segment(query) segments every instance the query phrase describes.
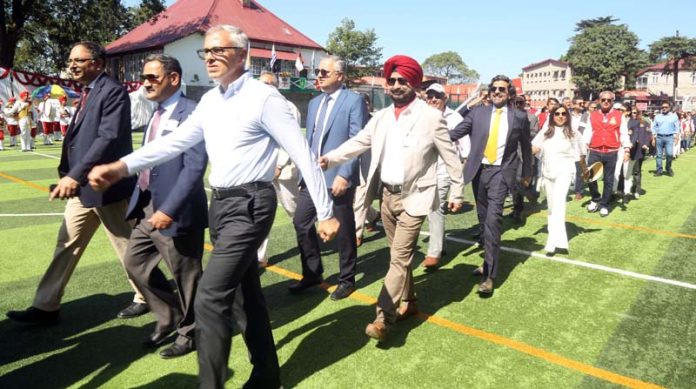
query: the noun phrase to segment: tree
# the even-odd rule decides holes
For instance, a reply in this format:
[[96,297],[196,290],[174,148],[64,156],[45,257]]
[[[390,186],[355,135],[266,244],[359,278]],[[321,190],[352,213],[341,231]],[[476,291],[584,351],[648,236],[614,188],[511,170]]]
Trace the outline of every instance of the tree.
[[479,74],[474,70],[469,68],[465,63],[459,54],[453,51],[448,51],[430,56],[423,62],[422,66],[426,74],[447,78],[449,84],[450,81],[459,83],[466,82],[476,82],[479,78]]
[[19,41],[24,33],[24,27],[27,20],[31,18],[33,10],[41,8],[41,4],[36,4],[35,0],[13,0],[11,1],[3,0],[2,9],[0,9],[0,66],[7,68],[13,67],[16,48]]
[[[166,8],[162,0],[142,0],[140,5],[127,8],[118,0],[100,0],[80,1],[46,0],[34,3],[35,0],[23,0],[18,14],[10,13],[13,19],[20,14],[24,17],[21,30],[15,29],[16,22],[1,24],[6,30],[14,28],[16,32],[16,41],[7,40],[3,41],[0,29],[0,56],[3,60],[0,65],[6,67],[16,67],[31,71],[56,75],[64,68],[64,62],[67,58],[72,45],[79,40],[90,40],[105,45],[121,36],[136,26],[152,18]],[[16,4],[20,0],[14,0]],[[10,48],[5,47],[11,44]]]
[[577,34],[569,39],[571,43],[568,51],[563,58],[569,62],[572,70],[572,80],[582,95],[586,98],[591,95],[595,96],[603,90],[620,90],[622,75],[627,85],[632,82],[637,70],[647,65],[648,57],[646,52],[638,48],[639,39],[636,34],[630,31],[625,24],[618,25],[613,23],[616,19],[608,17],[580,21],[577,25]]
[[377,36],[374,29],[368,29],[364,31],[359,31],[355,30],[355,24],[353,20],[347,18],[342,20],[341,25],[336,28],[329,36],[327,42],[327,50],[331,53],[346,61],[346,78],[349,82],[354,79],[365,75],[372,74],[379,65],[382,55],[382,47],[376,47]]
[[669,37],[664,37],[656,41],[649,45],[650,53],[650,60],[656,62],[661,61],[665,62],[662,74],[668,74],[673,73],[673,98],[677,98],[677,93],[679,66],[679,62],[683,60],[683,68],[689,69],[693,69],[696,64],[696,39],[679,36],[677,32],[677,35]]

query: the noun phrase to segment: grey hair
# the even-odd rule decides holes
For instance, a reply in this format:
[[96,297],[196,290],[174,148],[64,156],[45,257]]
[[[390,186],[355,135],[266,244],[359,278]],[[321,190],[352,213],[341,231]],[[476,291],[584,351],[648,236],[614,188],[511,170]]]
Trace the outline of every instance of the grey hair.
[[264,76],[271,76],[272,83],[270,84],[277,88],[279,86],[279,82],[277,76],[273,73],[269,71],[265,70],[264,70],[260,72],[259,79]]
[[341,73],[345,73],[346,66],[346,62],[344,60],[337,56],[333,55],[329,55],[329,56],[323,58],[322,60],[331,60],[334,64],[334,68],[333,70]]
[[207,36],[213,33],[222,32],[227,32],[230,38],[238,48],[242,48],[246,50],[249,42],[248,37],[242,30],[235,26],[227,24],[220,24],[212,27],[207,30],[205,35]]
[[179,61],[174,57],[166,54],[160,53],[155,53],[147,56],[144,61],[144,64],[147,63],[156,61],[162,64],[165,73],[177,73],[181,78],[182,74],[182,69]]
[[602,94],[603,95],[609,94],[610,95],[612,100],[616,99],[615,98],[615,94],[611,91],[607,90],[604,91],[602,91],[599,95],[601,99]]

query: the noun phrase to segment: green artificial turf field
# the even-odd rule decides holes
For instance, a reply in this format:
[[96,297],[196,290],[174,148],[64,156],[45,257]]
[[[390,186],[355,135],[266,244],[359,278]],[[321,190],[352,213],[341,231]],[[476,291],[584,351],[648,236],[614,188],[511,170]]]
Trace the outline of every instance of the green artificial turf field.
[[[465,214],[447,216],[448,240],[442,268],[430,273],[417,268],[414,273],[421,314],[394,326],[387,341],[379,345],[364,334],[365,325],[374,319],[374,304],[388,266],[388,251],[383,232],[367,233],[363,246],[359,248],[357,290],[350,298],[336,302],[330,300],[326,288],[314,288],[299,296],[288,294],[287,287],[301,272],[293,225],[282,210],[278,210],[269,246],[271,266],[261,276],[269,307],[285,388],[601,388],[618,386],[696,388],[696,206],[696,151],[688,152],[675,161],[676,177],[652,177],[654,159],[644,162],[644,195],[625,206],[617,205],[607,218],[585,212],[582,201],[569,200],[567,224],[571,253],[548,258],[541,252],[546,238],[545,204],[531,210],[524,226],[505,219],[500,271],[493,297],[483,299],[476,294],[477,280],[469,274],[482,260],[482,251],[469,245],[476,217],[470,204]],[[22,327],[4,317],[5,311],[29,307],[37,284],[50,260],[63,209],[62,201],[48,202],[46,186],[55,182],[60,146],[39,146],[33,154],[10,149],[0,152],[0,312],[0,388],[84,387],[131,388],[196,388],[196,354],[166,361],[140,343],[153,328],[152,315],[129,320],[116,319],[115,314],[129,303],[132,296],[116,256],[102,230],[95,235],[66,289],[59,325],[48,327]],[[227,387],[241,387],[251,370],[242,338],[234,336]],[[329,244],[323,255],[327,285],[335,285],[339,260]],[[423,261],[428,239],[424,233],[414,265]],[[468,187],[466,198],[473,201]]]

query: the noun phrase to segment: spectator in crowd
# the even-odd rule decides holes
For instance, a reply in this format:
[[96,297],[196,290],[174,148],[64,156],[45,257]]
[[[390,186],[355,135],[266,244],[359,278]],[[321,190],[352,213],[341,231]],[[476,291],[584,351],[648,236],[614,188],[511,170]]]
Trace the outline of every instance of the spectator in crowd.
[[[661,176],[664,172],[669,176],[673,176],[672,163],[674,153],[675,137],[680,131],[680,124],[679,119],[675,113],[671,112],[671,103],[664,101],[661,106],[661,112],[655,116],[652,126],[653,142],[656,148],[656,167],[655,176]],[[666,164],[663,166],[663,160],[666,160]]]
[[[589,112],[584,110],[584,101],[582,97],[574,97],[573,102],[570,119],[570,123],[573,131],[578,133],[582,136],[586,128],[589,127]],[[578,201],[583,199],[583,190],[585,185],[582,174],[585,170],[580,167],[580,160],[576,164],[576,174],[574,182],[574,186],[575,200]],[[581,154],[583,157],[587,155],[587,150],[584,149],[584,145],[581,141]]]
[[642,191],[642,166],[644,159],[647,155],[652,136],[650,130],[650,124],[643,115],[643,113],[634,106],[631,110],[631,117],[628,123],[628,134],[630,138],[631,145],[630,154],[630,161],[625,162],[626,166],[623,173],[625,178],[624,187],[624,194],[633,193],[633,198],[639,199]]

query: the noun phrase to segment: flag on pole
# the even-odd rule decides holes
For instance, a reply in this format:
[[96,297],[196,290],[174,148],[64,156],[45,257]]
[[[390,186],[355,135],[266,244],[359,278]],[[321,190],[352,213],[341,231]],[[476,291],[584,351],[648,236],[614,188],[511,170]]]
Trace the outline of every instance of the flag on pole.
[[277,57],[276,51],[274,43],[273,42],[272,49],[270,63],[270,69],[272,70],[276,61]]
[[247,70],[251,69],[251,54],[250,40],[248,41],[247,50],[247,54],[245,64],[245,70]]
[[295,63],[295,67],[298,72],[300,72],[305,69],[304,68],[303,60],[301,55],[301,51],[298,51]]

